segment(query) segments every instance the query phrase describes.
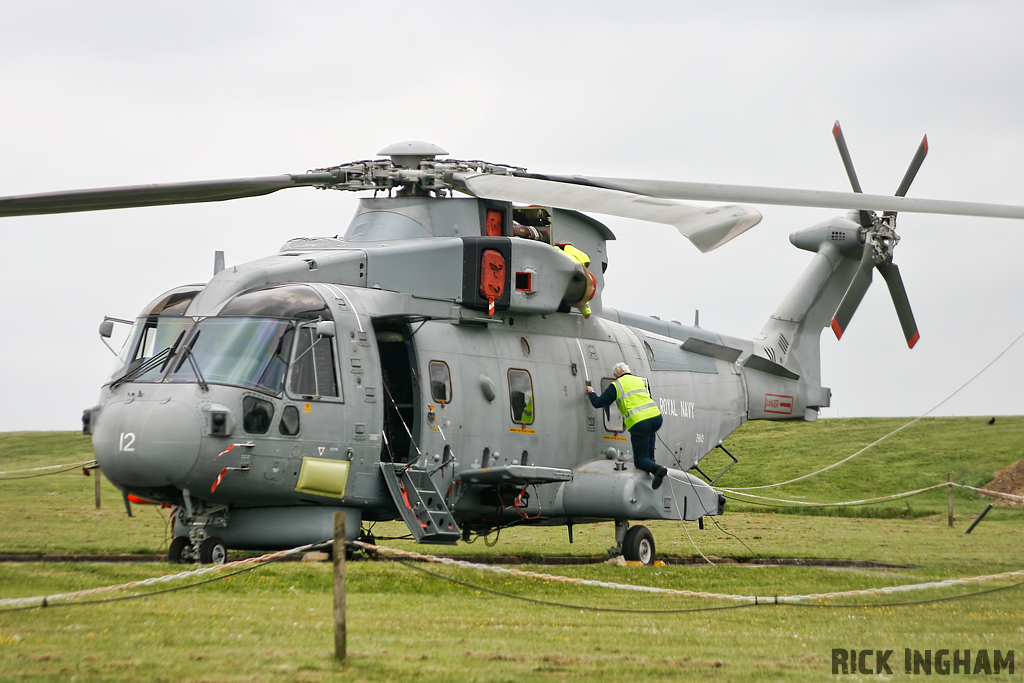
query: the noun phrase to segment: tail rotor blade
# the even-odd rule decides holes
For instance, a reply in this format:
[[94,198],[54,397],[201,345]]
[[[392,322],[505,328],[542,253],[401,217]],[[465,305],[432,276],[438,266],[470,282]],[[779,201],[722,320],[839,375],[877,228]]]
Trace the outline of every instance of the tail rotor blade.
[[[856,194],[863,192],[853,165],[852,159],[839,122],[840,121],[836,120],[833,127],[832,132],[853,190]],[[870,212],[864,210],[860,210],[860,224],[864,227],[870,227],[872,224]]]
[[867,242],[864,249],[864,253],[858,270],[850,284],[832,320],[831,326],[837,339],[841,339],[872,281],[873,259],[873,246]]
[[904,197],[921,166],[928,152],[928,146],[927,135],[925,135],[922,140],[894,196]]
[[854,193],[862,193],[862,189],[859,182],[839,121],[837,120],[834,124],[832,131]]
[[920,337],[901,275],[898,266],[892,263],[884,263],[877,266],[886,282],[898,316],[906,340],[909,348],[914,348]]

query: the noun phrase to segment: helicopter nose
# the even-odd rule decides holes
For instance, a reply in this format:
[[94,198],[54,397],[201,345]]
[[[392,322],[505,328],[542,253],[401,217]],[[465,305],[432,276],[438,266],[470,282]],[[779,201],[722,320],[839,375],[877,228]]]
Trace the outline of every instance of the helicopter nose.
[[202,438],[199,419],[191,408],[172,399],[148,400],[134,399],[107,405],[99,414],[93,429],[93,446],[101,469],[110,481],[121,487],[160,487],[175,484],[185,478],[197,459]]

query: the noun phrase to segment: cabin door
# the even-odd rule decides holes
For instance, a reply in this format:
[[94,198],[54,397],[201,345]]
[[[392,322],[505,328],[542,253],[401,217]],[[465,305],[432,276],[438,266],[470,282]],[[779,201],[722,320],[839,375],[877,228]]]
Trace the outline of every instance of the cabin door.
[[382,400],[384,404],[382,433],[383,439],[381,461],[411,462],[418,456],[419,431],[418,418],[420,406],[418,384],[414,378],[415,352],[412,342],[412,332],[407,322],[391,320],[373,321],[380,360],[383,389]]

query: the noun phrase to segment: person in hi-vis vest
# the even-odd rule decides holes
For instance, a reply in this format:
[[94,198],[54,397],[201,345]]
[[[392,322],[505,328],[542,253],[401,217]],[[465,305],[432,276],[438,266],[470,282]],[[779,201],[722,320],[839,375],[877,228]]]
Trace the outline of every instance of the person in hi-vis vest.
[[647,379],[632,375],[627,364],[620,362],[613,367],[614,379],[600,397],[595,393],[590,382],[586,382],[586,392],[594,408],[602,408],[616,402],[623,416],[626,428],[630,433],[635,467],[650,473],[654,476],[652,488],[659,488],[668,472],[666,468],[657,464],[654,458],[657,432],[663,424],[663,418],[651,395]]
[[[587,277],[593,279],[593,275],[589,275],[588,269],[591,259],[587,253],[575,247],[570,243],[565,243],[556,245],[568,258],[582,266]],[[581,305],[577,308],[585,318],[589,318],[592,312],[589,301],[583,301]]]

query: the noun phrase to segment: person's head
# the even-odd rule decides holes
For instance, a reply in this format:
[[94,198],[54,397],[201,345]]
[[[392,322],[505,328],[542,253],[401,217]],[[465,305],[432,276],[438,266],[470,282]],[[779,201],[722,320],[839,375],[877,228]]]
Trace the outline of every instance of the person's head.
[[627,364],[623,362],[618,362],[613,368],[613,374],[615,378],[617,378],[625,374],[630,374],[630,370]]

